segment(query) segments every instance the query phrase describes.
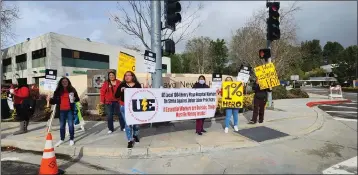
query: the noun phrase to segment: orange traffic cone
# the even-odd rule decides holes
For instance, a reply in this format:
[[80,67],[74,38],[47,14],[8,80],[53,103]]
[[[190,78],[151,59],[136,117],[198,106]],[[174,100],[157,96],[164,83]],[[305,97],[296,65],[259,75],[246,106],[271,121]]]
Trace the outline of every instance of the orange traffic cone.
[[39,174],[43,175],[46,174],[58,174],[58,168],[55,155],[54,148],[52,142],[52,137],[51,133],[48,133],[46,139],[46,141],[43,156],[41,163]]

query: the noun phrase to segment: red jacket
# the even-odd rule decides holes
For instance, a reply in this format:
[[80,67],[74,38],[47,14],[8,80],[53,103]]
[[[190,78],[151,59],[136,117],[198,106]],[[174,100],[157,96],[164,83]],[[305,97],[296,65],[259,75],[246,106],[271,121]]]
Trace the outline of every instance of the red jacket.
[[30,88],[24,87],[20,87],[22,88],[15,89],[14,92],[14,104],[22,104],[24,100],[24,99],[28,98],[30,94],[29,89]]
[[100,90],[100,102],[104,104],[109,104],[114,101],[120,102],[119,101],[119,99],[114,96],[115,93],[121,82],[122,81],[116,80],[116,84],[117,85],[113,86],[113,92],[112,89],[111,84],[108,83],[108,81],[105,81]]

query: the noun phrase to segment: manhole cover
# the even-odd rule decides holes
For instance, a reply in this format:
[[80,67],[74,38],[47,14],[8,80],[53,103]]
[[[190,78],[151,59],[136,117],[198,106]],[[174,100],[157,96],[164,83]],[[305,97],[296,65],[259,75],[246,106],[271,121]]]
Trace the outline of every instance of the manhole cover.
[[289,136],[288,134],[272,129],[264,126],[258,126],[260,127],[256,127],[247,129],[239,130],[238,133],[257,142],[261,142],[264,141],[278,138],[282,137]]

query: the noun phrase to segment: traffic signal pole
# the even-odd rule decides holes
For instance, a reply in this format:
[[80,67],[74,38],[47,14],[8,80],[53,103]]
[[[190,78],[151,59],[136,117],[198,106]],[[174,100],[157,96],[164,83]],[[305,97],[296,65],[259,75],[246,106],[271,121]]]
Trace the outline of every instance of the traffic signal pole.
[[[268,102],[268,107],[271,108],[273,107],[272,102],[272,92],[268,92],[268,100],[269,104]],[[267,46],[265,46],[269,49],[271,49],[271,41],[269,40],[267,40]],[[271,57],[267,59],[267,63],[271,63]],[[272,88],[269,89],[272,90]]]
[[156,62],[155,73],[152,74],[152,87],[155,88],[160,88],[162,85],[162,62],[161,41],[161,1],[159,0],[152,0],[151,3],[151,51],[155,53],[156,53]]

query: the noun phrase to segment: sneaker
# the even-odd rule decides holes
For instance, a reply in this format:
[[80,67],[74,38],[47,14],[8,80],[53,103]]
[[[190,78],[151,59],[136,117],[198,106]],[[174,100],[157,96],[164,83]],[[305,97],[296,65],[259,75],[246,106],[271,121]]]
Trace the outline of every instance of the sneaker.
[[251,121],[247,124],[256,124],[256,122],[255,121]]
[[83,125],[81,125],[81,130],[84,131],[85,131],[85,129]]
[[106,132],[109,134],[110,134],[113,132],[111,131]]
[[259,123],[263,123],[263,121],[259,121]]
[[202,135],[202,132],[195,132],[199,135]]
[[123,128],[122,131],[125,132],[125,128]]
[[72,140],[70,140],[69,145],[72,146],[74,145],[74,141]]
[[135,141],[136,142],[140,142],[140,140],[138,136],[133,136],[133,137]]
[[58,141],[55,145],[55,147],[57,147],[63,143],[65,141],[62,140]]
[[129,141],[128,144],[127,148],[133,148],[134,142],[133,141]]
[[202,132],[204,133],[208,132],[207,131],[203,129]]
[[238,126],[235,125],[234,128],[235,131],[238,131],[238,129],[239,131]]
[[228,129],[227,126],[224,130],[225,133],[228,133]]

